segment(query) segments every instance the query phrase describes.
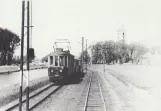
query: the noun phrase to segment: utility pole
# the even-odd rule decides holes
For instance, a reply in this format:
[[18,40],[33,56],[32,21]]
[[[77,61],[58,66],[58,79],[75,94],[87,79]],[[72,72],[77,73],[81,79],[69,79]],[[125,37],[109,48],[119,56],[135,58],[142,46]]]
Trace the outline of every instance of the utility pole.
[[[29,111],[29,65],[30,59],[31,57],[29,56],[33,56],[34,52],[34,49],[30,48],[32,49],[29,49],[29,44],[31,48],[32,47],[29,40],[31,39],[30,36],[31,36],[30,33],[30,27],[33,27],[31,26],[30,25],[30,12],[29,14],[30,10],[29,10],[30,8],[29,3],[31,2],[27,1],[27,6],[25,9],[25,0],[23,0],[22,3],[22,22],[21,26],[22,24],[21,29],[21,62],[20,71],[21,69],[20,74],[20,82],[19,97],[19,111],[22,111],[22,94],[23,90],[22,92],[23,87],[22,89],[23,85],[23,75],[24,77],[23,70],[23,63],[24,65],[23,61],[24,43],[24,28],[26,27],[27,29],[27,67],[26,82],[26,111]],[[24,24],[25,20],[25,11],[27,8],[27,25],[28,26],[24,26],[25,22]]]
[[32,27],[33,29],[32,20],[32,1],[30,1],[31,7],[30,5],[31,8],[30,13],[31,11],[30,16],[31,19],[30,20],[31,25],[30,28],[31,26],[30,31],[30,40],[29,38],[30,41],[29,48],[32,48]]
[[84,37],[82,37],[82,77],[83,75],[83,66],[84,54]]
[[29,1],[27,1],[27,73],[26,86],[27,84],[26,91],[26,111],[29,111],[29,40],[30,36],[29,38],[30,34],[29,32],[30,26],[30,22],[29,9]]
[[21,59],[20,72],[20,81],[19,85],[20,83],[19,92],[19,111],[22,111],[22,96],[23,82],[23,54],[24,40],[24,20],[25,12],[24,14],[25,10],[25,1],[22,1],[22,17],[21,30]]
[[86,40],[86,74],[87,72],[87,38]]

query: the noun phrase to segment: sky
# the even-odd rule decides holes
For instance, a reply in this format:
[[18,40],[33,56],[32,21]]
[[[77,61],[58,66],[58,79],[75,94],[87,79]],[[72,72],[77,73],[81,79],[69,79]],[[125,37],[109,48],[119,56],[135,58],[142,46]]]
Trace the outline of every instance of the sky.
[[[160,8],[161,0],[32,0],[32,21],[33,25],[32,38],[32,46],[35,50],[35,53],[38,58],[40,58],[48,54],[53,51],[53,46],[56,39],[68,39],[71,43],[71,51],[74,55],[78,55],[81,51],[81,37],[85,37],[85,39],[88,39],[88,47],[92,43],[98,41],[110,40],[117,41],[118,39],[118,35],[117,30],[124,28],[125,32],[125,39],[126,43],[131,44],[129,43],[139,42],[143,44],[148,47],[155,45],[161,46],[160,42],[161,38],[161,6]],[[0,14],[1,12],[0,21],[0,27],[7,28],[11,30],[21,36],[21,12],[22,0],[0,0]],[[20,48],[19,47],[15,53],[19,54]]]

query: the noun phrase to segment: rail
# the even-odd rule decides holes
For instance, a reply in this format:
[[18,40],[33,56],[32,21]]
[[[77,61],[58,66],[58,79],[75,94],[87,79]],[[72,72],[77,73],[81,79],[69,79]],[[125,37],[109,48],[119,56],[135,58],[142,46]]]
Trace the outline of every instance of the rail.
[[[32,110],[46,99],[51,95],[60,89],[63,85],[58,86],[54,87],[53,91],[52,88],[51,91],[38,101],[31,106],[30,105],[29,110]],[[30,94],[29,99],[30,100],[31,100],[35,97],[42,96],[40,95],[44,92],[47,92],[48,90],[54,86],[56,85],[54,84],[49,84],[45,86],[41,89],[41,88],[35,93]],[[18,108],[19,104],[19,101],[17,100],[13,102],[1,108],[0,107],[0,111],[2,110],[3,111],[10,111],[15,109]],[[26,103],[26,99],[24,96],[22,102],[22,103],[24,107],[25,101]]]
[[96,74],[92,73],[88,87],[87,96],[86,94],[85,104],[83,109],[85,109],[82,111],[88,111],[95,110],[102,111],[106,111],[106,107],[103,95],[100,84],[98,77]]

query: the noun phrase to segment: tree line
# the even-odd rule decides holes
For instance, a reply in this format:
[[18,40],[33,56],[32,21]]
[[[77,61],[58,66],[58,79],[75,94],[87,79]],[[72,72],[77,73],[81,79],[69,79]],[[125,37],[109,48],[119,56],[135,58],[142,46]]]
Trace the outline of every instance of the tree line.
[[14,52],[16,48],[16,47],[20,45],[20,39],[18,35],[11,31],[7,29],[0,28],[0,65],[10,65],[12,64],[12,60]]
[[[88,62],[87,63],[100,64],[106,63],[107,64],[113,64],[117,63],[121,64],[129,62],[138,64],[143,58],[143,55],[147,53],[150,50],[143,45],[139,43],[127,44],[122,41],[115,42],[113,41],[107,41],[101,42],[101,41],[96,43],[90,47],[91,53],[90,55],[89,52],[89,48],[88,51],[84,50],[82,55],[82,51],[79,57],[81,60],[83,55],[83,61],[84,63]],[[47,61],[47,59],[48,55],[42,58],[42,62]]]
[[119,64],[130,62],[138,64],[141,59],[142,59],[144,54],[148,52],[148,49],[143,45],[138,43],[132,44],[127,44],[121,41],[116,42],[112,41],[105,41],[103,42],[98,42],[92,46],[91,50],[92,54],[92,63],[96,64],[101,63],[105,63],[110,64],[110,63],[114,64],[117,63],[121,63]]

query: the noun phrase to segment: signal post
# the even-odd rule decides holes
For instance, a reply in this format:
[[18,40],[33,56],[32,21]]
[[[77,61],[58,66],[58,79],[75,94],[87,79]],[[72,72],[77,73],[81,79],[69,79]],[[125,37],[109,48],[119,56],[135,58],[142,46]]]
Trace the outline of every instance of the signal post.
[[22,109],[22,94],[23,90],[22,92],[23,86],[23,54],[24,40],[24,20],[25,12],[24,14],[25,10],[25,1],[22,1],[22,16],[21,31],[21,57],[20,72],[20,81],[19,85],[20,83],[19,92],[19,111],[23,110]]
[[26,86],[27,84],[26,89],[26,111],[29,111],[29,40],[30,32],[29,34],[30,29],[29,31],[30,27],[30,22],[29,9],[29,1],[27,1],[27,74],[26,78],[27,76],[26,82]]
[[[27,67],[26,82],[26,111],[29,111],[29,75],[30,69],[29,64],[34,57],[34,50],[35,49],[31,48],[30,39],[31,39],[30,28],[34,27],[32,26],[30,26],[30,1],[28,0],[27,2],[27,6],[25,9],[25,0],[23,0],[22,3],[22,16],[21,31],[21,58],[20,73],[20,81],[19,96],[19,111],[22,111],[22,101],[23,89],[22,91],[23,87],[23,75],[24,77],[23,71],[24,57],[23,59],[24,54],[23,56],[24,50],[24,28],[26,27],[27,29],[27,64],[26,62]],[[27,10],[27,25],[28,26],[24,26],[25,16],[25,10]]]

